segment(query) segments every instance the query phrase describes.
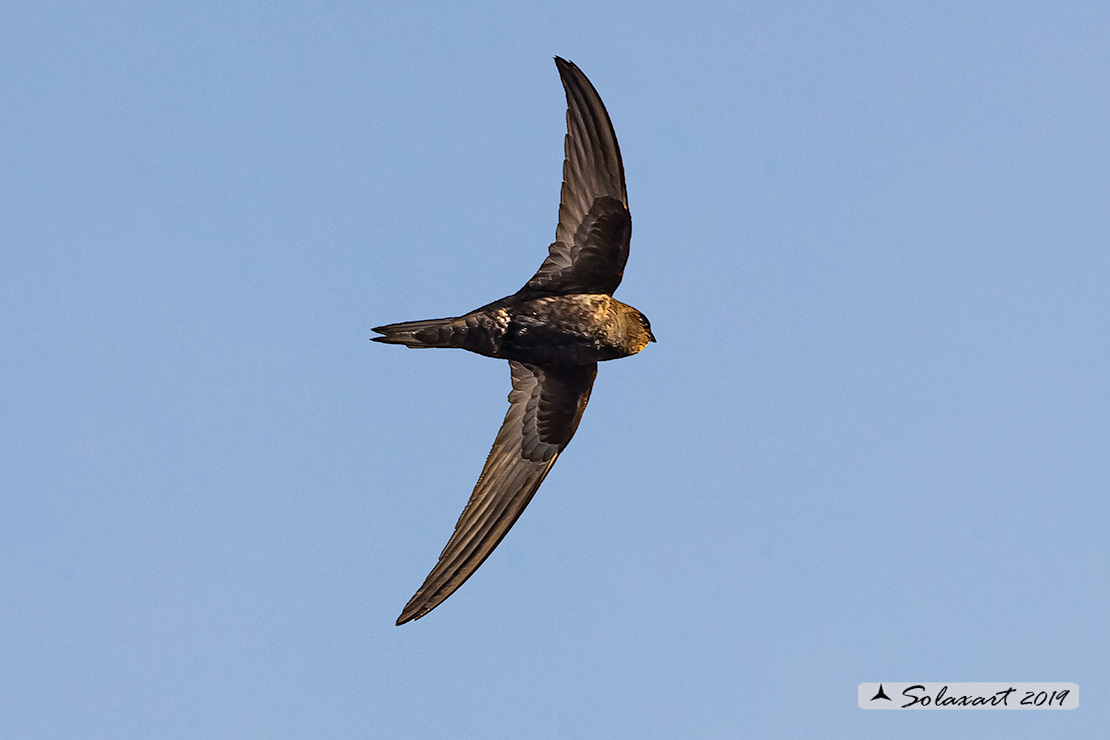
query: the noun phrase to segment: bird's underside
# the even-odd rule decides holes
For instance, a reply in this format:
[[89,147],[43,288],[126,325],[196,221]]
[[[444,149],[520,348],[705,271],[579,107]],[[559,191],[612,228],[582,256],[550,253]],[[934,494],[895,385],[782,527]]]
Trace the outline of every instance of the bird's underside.
[[643,314],[610,297],[621,281],[629,247],[631,226],[619,147],[604,105],[589,81],[574,64],[555,57],[568,102],[564,168],[556,238],[539,270],[517,293],[458,317],[398,323],[376,328],[376,341],[415,347],[456,347],[509,361],[512,383],[508,410],[474,490],[434,568],[400,615],[397,625],[424,616],[451,595],[481,565],[514,524],[577,429],[597,372],[597,361],[636,353],[653,338]]
[[511,296],[458,317],[407,322],[378,327],[375,331],[384,334],[375,341],[415,348],[459,348],[494,358],[556,367],[584,365],[627,356],[641,350],[642,346],[628,340],[625,324],[636,320],[639,312],[605,294],[573,294],[521,299]]

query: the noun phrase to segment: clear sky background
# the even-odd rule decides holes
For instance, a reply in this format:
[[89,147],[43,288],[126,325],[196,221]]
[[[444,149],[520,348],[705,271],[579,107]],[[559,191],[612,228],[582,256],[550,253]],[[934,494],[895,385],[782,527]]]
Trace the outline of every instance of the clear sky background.
[[[2,738],[1095,738],[1110,728],[1110,296],[1110,8],[1102,3],[365,3],[6,3],[0,31],[0,730]],[[446,543],[506,410],[507,364],[461,352],[404,350],[367,341],[377,324],[460,313],[517,290],[539,265],[555,232],[566,103],[551,56],[575,60],[603,95],[622,145],[634,226],[631,257],[618,297],[648,314],[659,341],[634,358],[603,364],[579,432],[521,520],[477,575],[430,616],[398,629],[392,624]],[[856,707],[856,684],[881,680],[1078,682],[1082,706],[1071,712],[865,712]]]

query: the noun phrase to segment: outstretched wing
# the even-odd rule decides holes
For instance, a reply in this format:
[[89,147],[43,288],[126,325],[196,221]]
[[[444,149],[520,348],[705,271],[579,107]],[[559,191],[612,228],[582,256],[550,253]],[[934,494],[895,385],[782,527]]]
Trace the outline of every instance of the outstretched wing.
[[557,57],[556,62],[567,97],[567,128],[560,209],[555,241],[549,248],[549,255],[538,270],[522,291],[548,294],[595,293],[612,294],[621,281],[629,250],[631,231],[623,166],[618,144],[610,119],[599,95],[584,74],[572,63]]
[[508,397],[510,406],[472,495],[437,563],[421,587],[408,603],[397,621],[399,625],[427,614],[462,585],[486,559],[516,521],[575,432],[588,399],[596,373],[596,364],[576,367],[544,367],[510,361],[513,388]]

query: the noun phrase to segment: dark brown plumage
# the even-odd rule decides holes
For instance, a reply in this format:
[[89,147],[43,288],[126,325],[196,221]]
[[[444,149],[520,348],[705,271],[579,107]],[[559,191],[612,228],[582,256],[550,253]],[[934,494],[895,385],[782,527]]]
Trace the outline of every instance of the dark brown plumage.
[[474,491],[435,567],[400,615],[397,625],[424,616],[454,592],[480,566],[514,524],[573,435],[589,398],[598,362],[636,354],[654,339],[648,322],[639,311],[611,298],[620,283],[629,249],[631,226],[620,150],[608,115],[594,87],[573,63],[555,57],[568,102],[562,191],[556,238],[538,271],[518,292],[458,317],[398,323],[377,327],[375,341],[417,348],[454,347],[509,361],[513,388],[509,395],[510,406]]

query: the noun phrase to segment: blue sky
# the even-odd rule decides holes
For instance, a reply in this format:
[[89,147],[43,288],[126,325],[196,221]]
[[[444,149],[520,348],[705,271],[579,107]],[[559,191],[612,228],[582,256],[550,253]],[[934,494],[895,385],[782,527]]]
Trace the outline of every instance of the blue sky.
[[[339,0],[313,3],[10,3],[0,28],[0,450],[0,736],[14,738],[247,738],[1096,737],[1109,725],[1110,399],[1110,10],[1098,3],[733,3],[365,4]],[[516,290],[540,264],[555,227],[566,107],[552,55],[575,60],[606,100],[623,151],[634,226],[631,257],[618,297],[648,314],[659,342],[632,359],[603,364],[579,432],[520,521],[479,573],[432,615],[398,629],[392,622],[432,566],[470,492],[506,407],[508,367],[465,352],[416,352],[369,343],[372,325],[460,313]],[[1070,712],[867,713],[854,706],[857,683],[880,680],[1077,682],[1081,708]]]

